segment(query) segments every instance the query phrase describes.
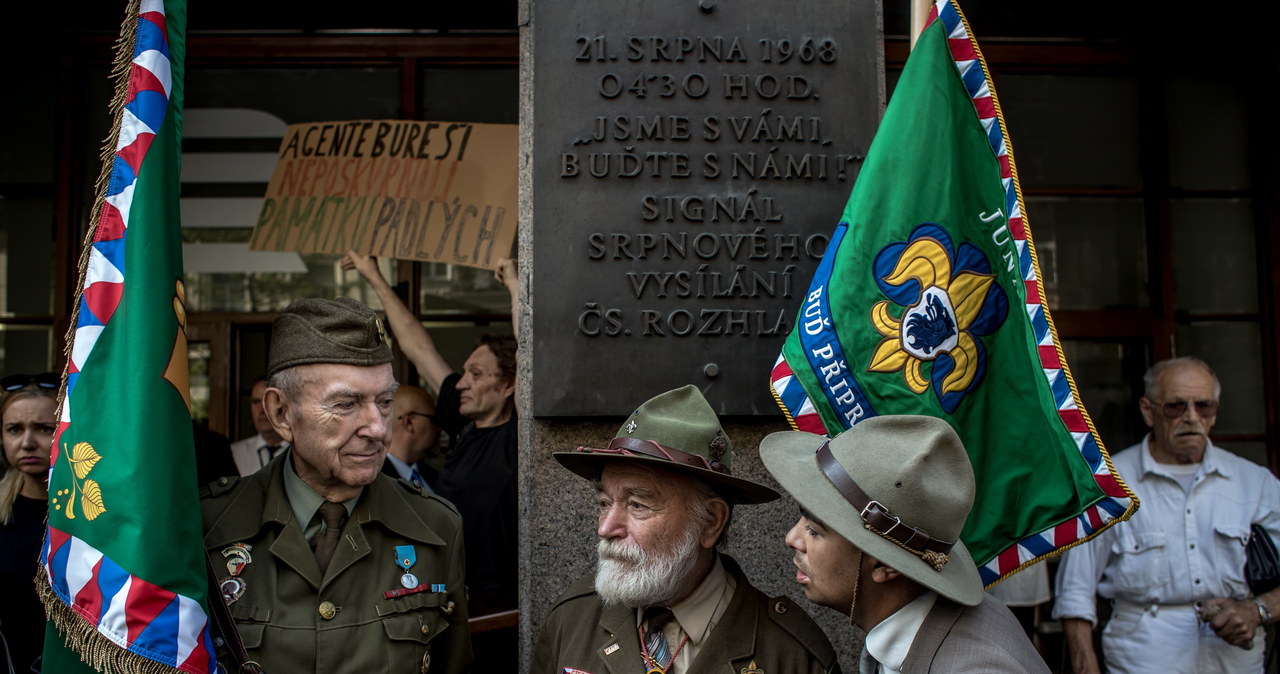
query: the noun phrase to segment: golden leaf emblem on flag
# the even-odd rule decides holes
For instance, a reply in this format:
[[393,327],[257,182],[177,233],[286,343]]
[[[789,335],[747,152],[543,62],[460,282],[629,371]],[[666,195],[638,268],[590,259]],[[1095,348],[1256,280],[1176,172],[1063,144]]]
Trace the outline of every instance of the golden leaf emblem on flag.
[[100,484],[96,480],[88,479],[88,475],[102,458],[89,442],[78,442],[67,454],[68,460],[72,467],[73,473],[71,489],[57,490],[51,501],[55,509],[61,509],[62,505],[59,501],[70,492],[70,496],[66,500],[65,516],[69,519],[76,519],[75,506],[78,494],[81,512],[87,520],[92,521],[107,510]]
[[88,442],[79,442],[71,450],[69,459],[77,478],[84,479],[101,458],[101,457]]
[[81,495],[81,509],[87,519],[91,521],[106,510],[103,501],[101,490],[99,484],[93,480],[86,480]]

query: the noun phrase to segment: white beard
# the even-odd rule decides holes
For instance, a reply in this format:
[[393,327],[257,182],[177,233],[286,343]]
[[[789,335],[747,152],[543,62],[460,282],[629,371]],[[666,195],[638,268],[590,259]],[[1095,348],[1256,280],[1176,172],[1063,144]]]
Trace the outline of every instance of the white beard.
[[695,524],[691,522],[687,529],[671,550],[649,553],[638,547],[601,539],[598,545],[598,565],[595,581],[595,589],[605,604],[616,604],[631,608],[638,608],[665,604],[679,595],[687,586],[698,559],[699,533]]

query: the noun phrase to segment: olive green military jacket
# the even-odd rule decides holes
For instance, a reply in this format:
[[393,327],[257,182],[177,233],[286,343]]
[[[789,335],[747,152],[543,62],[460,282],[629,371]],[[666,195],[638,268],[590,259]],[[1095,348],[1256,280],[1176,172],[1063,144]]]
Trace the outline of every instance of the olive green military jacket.
[[[244,584],[243,594],[229,606],[250,658],[262,664],[265,674],[317,673],[354,674],[468,671],[472,658],[464,585],[464,553],[460,515],[446,500],[420,492],[416,487],[380,474],[365,490],[344,527],[326,574],[322,578],[317,562],[285,495],[282,471],[289,456],[287,452],[245,479],[220,479],[201,494],[207,554],[219,579],[231,576],[225,551],[240,543],[249,545],[251,560],[236,576]],[[401,545],[413,545],[417,559],[411,570],[426,590],[388,597],[386,592],[404,589],[393,549]]]
[[[730,603],[688,671],[674,674],[799,674],[840,673],[834,649],[823,632],[803,610],[786,597],[770,598],[753,587],[735,562],[727,556],[721,555],[726,571],[736,579],[736,587]],[[540,630],[530,674],[561,674],[574,671],[595,674],[645,674],[634,609],[618,606],[605,606],[593,589],[593,575],[577,581],[560,596]]]

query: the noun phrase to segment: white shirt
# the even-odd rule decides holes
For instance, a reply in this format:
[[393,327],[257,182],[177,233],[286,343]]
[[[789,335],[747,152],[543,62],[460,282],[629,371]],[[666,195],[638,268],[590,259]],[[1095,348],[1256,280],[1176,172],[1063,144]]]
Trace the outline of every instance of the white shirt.
[[[1109,665],[1113,664],[1112,650],[1121,652],[1126,644],[1136,644],[1133,665],[1139,671],[1185,671],[1175,662],[1168,669],[1151,659],[1166,654],[1202,671],[1234,671],[1197,662],[1199,649],[1222,651],[1215,659],[1251,653],[1226,644],[1196,619],[1191,603],[1215,597],[1242,599],[1250,596],[1243,574],[1251,523],[1260,523],[1275,540],[1280,540],[1280,483],[1268,470],[1209,443],[1187,490],[1174,469],[1153,460],[1147,439],[1113,456],[1113,465],[1140,500],[1140,508],[1129,521],[1118,523],[1090,541],[1067,551],[1059,568],[1053,618],[1081,618],[1097,624],[1095,594],[1118,601],[1117,614],[1126,614],[1119,629],[1115,616],[1103,637]],[[1105,646],[1109,638],[1117,643],[1112,649]],[[1125,671],[1117,664],[1112,671]]]
[[[935,603],[938,595],[932,591],[926,591],[872,628],[866,635],[864,643],[865,655],[871,657],[880,667],[876,671],[886,674],[899,674],[917,634]],[[869,669],[869,663],[860,662],[860,669]]]
[[259,434],[231,443],[231,451],[234,462],[241,477],[254,473],[289,446],[288,442],[282,441],[276,451],[269,457],[265,457],[265,452],[259,451],[268,445]]

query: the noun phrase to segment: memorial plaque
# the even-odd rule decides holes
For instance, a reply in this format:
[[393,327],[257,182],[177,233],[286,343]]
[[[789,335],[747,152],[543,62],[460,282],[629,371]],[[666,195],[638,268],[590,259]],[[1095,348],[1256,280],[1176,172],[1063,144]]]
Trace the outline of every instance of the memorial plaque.
[[777,414],[767,377],[844,205],[877,124],[883,88],[877,1],[725,2],[714,0],[533,0],[533,65],[532,182],[533,412],[536,417],[622,415],[647,396],[687,383],[699,385],[720,415]]

